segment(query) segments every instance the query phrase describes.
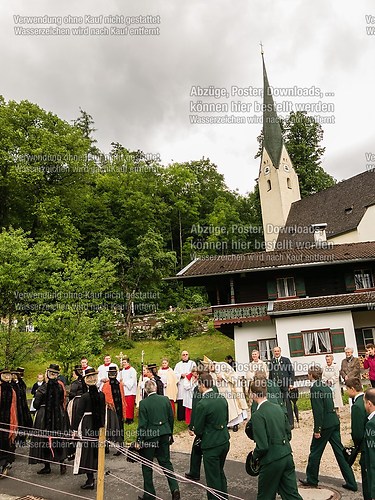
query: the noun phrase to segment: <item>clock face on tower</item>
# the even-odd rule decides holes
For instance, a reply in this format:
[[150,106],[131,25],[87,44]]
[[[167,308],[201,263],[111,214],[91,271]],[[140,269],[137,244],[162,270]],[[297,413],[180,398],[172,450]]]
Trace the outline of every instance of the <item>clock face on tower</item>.
[[283,167],[285,172],[289,172],[289,167],[286,163],[284,166],[285,167]]
[[270,167],[268,166],[267,165],[264,169],[264,174],[267,175],[270,173]]

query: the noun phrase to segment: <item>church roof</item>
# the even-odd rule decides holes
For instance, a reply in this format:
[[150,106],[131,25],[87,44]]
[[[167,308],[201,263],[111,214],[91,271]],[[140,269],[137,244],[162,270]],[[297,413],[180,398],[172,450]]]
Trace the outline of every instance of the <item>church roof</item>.
[[322,248],[311,245],[305,248],[255,252],[243,254],[238,254],[202,257],[201,259],[196,259],[178,273],[175,279],[232,274],[247,272],[265,271],[277,268],[284,268],[310,266],[333,264],[340,264],[352,262],[375,261],[375,241],[367,242],[330,245]]
[[268,79],[264,59],[263,53],[262,51],[263,77],[264,82],[263,89],[263,145],[270,157],[274,166],[278,169],[282,150],[283,141],[281,128],[277,115]]
[[286,225],[290,230],[279,235],[277,242],[289,240],[293,247],[295,243],[313,241],[314,237],[312,232],[307,230],[313,224],[327,223],[326,231],[327,239],[356,229],[364,215],[368,206],[375,205],[375,171],[367,171],[340,182],[331,187],[295,202],[291,206]]

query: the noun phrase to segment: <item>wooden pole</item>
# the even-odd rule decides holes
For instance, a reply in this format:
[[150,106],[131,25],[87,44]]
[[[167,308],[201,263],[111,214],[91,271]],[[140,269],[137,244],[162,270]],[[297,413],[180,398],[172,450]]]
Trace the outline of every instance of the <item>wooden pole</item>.
[[98,458],[98,462],[97,485],[97,489],[96,500],[104,500],[104,484],[105,462],[105,442],[106,438],[105,433],[105,427],[101,427],[99,430],[99,437]]

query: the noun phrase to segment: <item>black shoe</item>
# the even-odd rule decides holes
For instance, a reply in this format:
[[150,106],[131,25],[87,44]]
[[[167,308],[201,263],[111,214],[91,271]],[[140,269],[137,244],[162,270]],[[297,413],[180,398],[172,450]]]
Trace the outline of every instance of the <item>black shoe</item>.
[[342,485],[342,488],[346,489],[350,491],[356,492],[358,489],[357,487],[353,487],[349,485],[346,483]]
[[238,425],[234,425],[233,428],[233,432],[238,432],[239,428],[239,426]]
[[195,477],[189,473],[185,473],[185,477],[188,479],[195,481],[199,481],[200,479],[200,477]]
[[178,490],[174,490],[172,493],[172,500],[180,500],[180,491]]
[[308,482],[308,481],[300,479],[299,478],[299,482],[304,486],[313,488],[317,488],[318,486],[317,484],[313,484]]
[[94,482],[92,483],[88,483],[86,482],[85,484],[81,486],[81,489],[86,490],[93,490],[94,488]]
[[60,464],[60,475],[65,475],[67,471],[67,466],[64,464]]
[[44,467],[44,468],[38,471],[37,470],[37,474],[42,475],[46,474],[50,474],[51,472],[51,468],[49,467]]

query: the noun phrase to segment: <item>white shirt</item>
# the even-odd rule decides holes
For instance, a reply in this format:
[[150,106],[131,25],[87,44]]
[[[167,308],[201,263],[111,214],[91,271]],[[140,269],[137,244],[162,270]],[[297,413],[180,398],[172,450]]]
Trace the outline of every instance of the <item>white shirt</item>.
[[192,371],[192,369],[196,367],[196,363],[192,360],[189,360],[186,362],[181,361],[177,363],[174,369],[177,379],[177,385],[178,389],[177,400],[182,400],[184,395],[184,386],[183,384],[184,380],[184,376],[182,379],[181,376],[182,374],[186,375]]
[[97,384],[99,391],[101,390],[104,383],[104,380],[109,378],[108,375],[108,371],[110,367],[115,367],[118,371],[118,367],[117,364],[113,363],[109,364],[111,365],[106,366],[103,364],[99,366],[98,371],[98,380]]
[[129,368],[120,370],[119,374],[118,375],[118,380],[122,381],[124,385],[124,392],[125,396],[134,395],[136,395],[137,389],[137,375],[136,370],[132,367]]

